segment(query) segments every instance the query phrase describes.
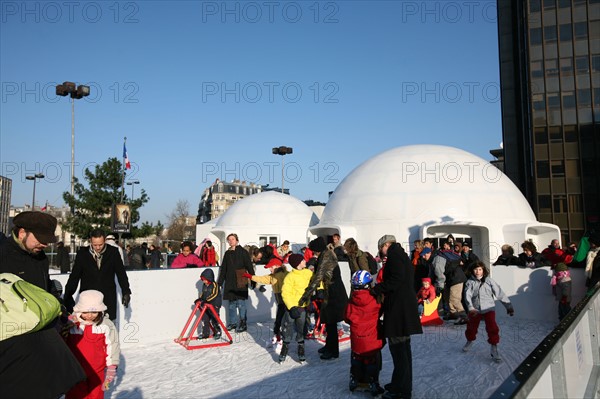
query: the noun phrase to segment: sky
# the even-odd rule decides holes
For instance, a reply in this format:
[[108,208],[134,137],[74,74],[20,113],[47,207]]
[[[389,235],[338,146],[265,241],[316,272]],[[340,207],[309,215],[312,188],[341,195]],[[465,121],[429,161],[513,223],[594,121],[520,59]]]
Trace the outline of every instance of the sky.
[[122,160],[124,136],[132,166],[126,180],[139,180],[134,196],[143,188],[151,200],[140,210],[141,221],[164,222],[179,200],[188,200],[191,215],[196,215],[202,191],[217,178],[229,181],[235,179],[281,187],[281,156],[271,154],[272,147],[291,146],[294,153],[285,156],[285,186],[295,198],[327,202],[328,195],[357,165],[392,147],[414,144],[443,144],[458,147],[490,161],[489,150],[500,147],[501,131],[496,1],[143,1],[45,2],[1,1],[0,15],[0,174],[12,179],[12,206],[31,204],[33,185],[25,176],[40,172],[47,176],[36,184],[36,204],[63,205],[62,193],[70,190],[71,134],[71,99],[55,95],[55,85],[67,81],[91,86],[91,96],[75,101],[75,177],[114,156]]

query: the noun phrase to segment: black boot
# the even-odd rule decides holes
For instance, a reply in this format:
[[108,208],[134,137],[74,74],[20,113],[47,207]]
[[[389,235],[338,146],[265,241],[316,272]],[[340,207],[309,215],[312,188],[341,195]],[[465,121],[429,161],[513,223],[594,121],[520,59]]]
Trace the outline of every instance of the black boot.
[[304,342],[299,342],[298,345],[298,360],[301,362],[306,361],[305,352]]
[[288,353],[288,349],[289,343],[283,342],[279,357],[279,361],[280,363],[284,362],[286,358]]
[[246,319],[242,319],[239,324],[237,328],[236,327],[236,332],[239,333],[247,331],[247,328]]
[[378,382],[373,382],[369,384],[369,388],[371,395],[375,397],[376,396],[383,394],[385,391],[380,385]]
[[221,328],[217,326],[216,328],[215,326],[215,331],[213,337],[216,340],[220,340],[222,335],[222,333]]
[[349,386],[349,390],[352,392],[358,387],[358,383],[352,374],[351,376],[350,374]]

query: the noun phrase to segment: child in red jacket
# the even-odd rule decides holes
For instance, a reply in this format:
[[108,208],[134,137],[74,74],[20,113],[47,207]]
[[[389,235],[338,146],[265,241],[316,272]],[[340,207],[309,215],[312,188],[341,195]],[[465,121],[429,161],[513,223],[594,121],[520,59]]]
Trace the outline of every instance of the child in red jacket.
[[418,308],[419,316],[422,317],[424,309],[424,303],[430,303],[434,301],[436,297],[436,293],[435,289],[431,284],[431,278],[422,278],[422,286],[418,293],[417,292]]
[[379,375],[382,365],[381,350],[384,343],[379,334],[379,322],[381,306],[371,294],[369,290],[372,277],[368,271],[360,270],[353,274],[351,282],[353,290],[346,309],[345,320],[350,326],[351,351],[351,365],[349,389],[353,391],[358,387],[359,383],[368,383],[370,392],[374,397],[385,391],[379,384]]
[[118,335],[114,324],[103,314],[107,308],[103,301],[103,294],[95,290],[87,290],[80,293],[78,302],[74,307],[74,312],[70,319],[74,323],[70,329],[67,339],[67,344],[80,363],[86,374],[87,379],[73,387],[66,395],[66,399],[104,399],[104,391],[108,390],[116,375],[120,352]]

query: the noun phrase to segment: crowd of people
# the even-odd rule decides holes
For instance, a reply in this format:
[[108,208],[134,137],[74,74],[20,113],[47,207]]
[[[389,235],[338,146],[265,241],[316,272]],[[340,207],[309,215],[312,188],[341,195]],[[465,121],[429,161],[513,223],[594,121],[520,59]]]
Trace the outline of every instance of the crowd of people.
[[[237,234],[227,235],[228,248],[224,251],[217,277],[211,267],[201,273],[201,287],[196,306],[212,305],[217,313],[204,313],[201,339],[220,338],[221,332],[217,318],[223,299],[228,301],[227,329],[241,333],[247,331],[247,302],[250,289],[271,284],[277,307],[272,343],[281,345],[277,361],[284,362],[292,353],[292,342],[296,341],[296,356],[299,361],[306,360],[305,341],[318,318],[324,330],[325,345],[318,350],[321,360],[330,361],[339,357],[339,331],[342,320],[350,325],[350,391],[364,385],[374,396],[382,394],[387,399],[412,397],[412,359],[411,336],[422,333],[423,306],[441,297],[439,311],[446,320],[456,320],[455,324],[466,324],[464,351],[472,350],[480,322],[484,321],[492,359],[500,360],[497,346],[500,338],[495,312],[498,299],[511,317],[515,311],[507,296],[490,276],[490,270],[473,251],[470,240],[455,240],[451,235],[437,248],[434,239],[417,240],[410,255],[392,234],[378,239],[376,256],[360,249],[353,237],[343,241],[336,233],[329,244],[319,236],[295,254],[286,240],[280,246],[242,247]],[[117,282],[122,290],[121,305],[128,307],[132,295],[125,266],[153,267],[152,253],[158,248],[124,251],[100,229],[90,233],[90,245],[79,249],[63,294],[63,315],[43,329],[0,341],[0,386],[7,397],[57,397],[65,393],[67,398],[102,397],[116,377],[119,363],[119,338],[114,324],[117,314]],[[58,295],[48,275],[49,262],[43,250],[55,240],[56,219],[42,212],[24,212],[14,218],[13,236],[4,238],[0,244],[0,272],[14,274],[31,284]],[[521,245],[523,252],[515,257],[513,247],[505,245],[494,265],[513,265],[530,268],[550,266],[553,272],[551,284],[558,303],[559,319],[570,311],[571,281],[569,268],[576,260],[577,249],[571,245],[562,250],[557,239],[540,253],[529,240]],[[205,240],[199,247],[185,241],[173,263],[172,268],[216,266],[218,257],[210,241]],[[595,286],[600,280],[600,237],[592,234],[588,239],[590,247],[583,262],[587,287]],[[379,380],[382,363],[381,351],[387,343],[393,362],[391,381],[382,387]],[[346,291],[339,263],[343,258],[352,277],[350,295]],[[257,264],[269,270],[269,275],[256,275]],[[37,384],[27,382],[30,375],[36,375]],[[73,298],[79,285],[78,301]]]

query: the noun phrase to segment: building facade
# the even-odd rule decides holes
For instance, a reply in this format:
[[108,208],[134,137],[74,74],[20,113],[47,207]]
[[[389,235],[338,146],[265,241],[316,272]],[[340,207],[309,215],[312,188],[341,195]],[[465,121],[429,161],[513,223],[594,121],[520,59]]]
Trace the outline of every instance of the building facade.
[[0,232],[8,236],[10,229],[9,217],[10,209],[11,198],[12,188],[12,179],[0,176]]
[[526,197],[540,221],[560,226],[563,242],[579,240],[587,230],[599,229],[600,185],[600,0],[498,0],[498,22],[504,157],[504,171]]

